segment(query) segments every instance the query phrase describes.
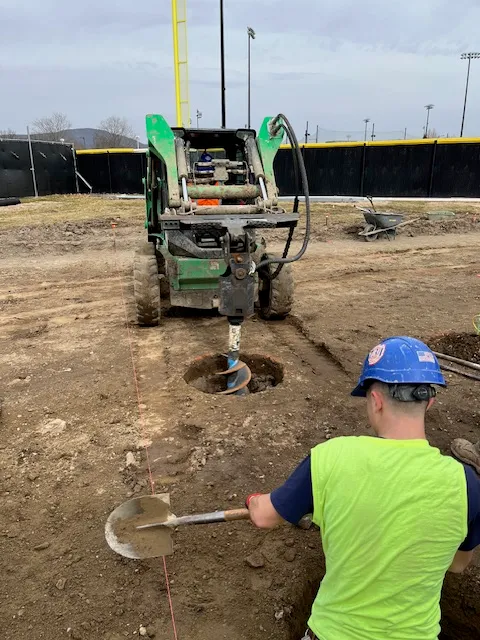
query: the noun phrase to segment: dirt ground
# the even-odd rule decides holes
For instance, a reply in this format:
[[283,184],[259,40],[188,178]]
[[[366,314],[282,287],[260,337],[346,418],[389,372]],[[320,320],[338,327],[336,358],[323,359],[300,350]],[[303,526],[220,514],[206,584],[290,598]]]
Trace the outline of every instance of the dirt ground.
[[[411,334],[438,345],[440,337],[451,332],[473,334],[472,318],[480,312],[480,209],[474,204],[459,205],[456,217],[403,228],[395,241],[362,242],[354,235],[361,225],[361,214],[346,205],[315,205],[313,239],[305,258],[295,265],[296,300],[292,316],[286,321],[269,323],[255,318],[245,323],[243,349],[248,356],[270,355],[284,366],[284,381],[272,389],[243,398],[226,398],[203,393],[185,382],[184,375],[196,356],[224,352],[227,335],[226,320],[216,315],[170,312],[159,328],[141,329],[134,324],[131,268],[133,247],[142,236],[143,202],[82,197],[44,199],[0,210],[0,396],[3,404],[0,419],[0,625],[4,637],[14,640],[93,639],[114,640],[146,634],[161,640],[174,639],[162,560],[131,561],[114,554],[104,542],[104,525],[109,513],[125,499],[150,492],[146,455],[147,451],[156,492],[169,492],[174,514],[241,507],[248,492],[274,489],[315,444],[333,436],[367,432],[363,403],[348,396],[366,352],[381,338],[393,334]],[[247,521],[178,530],[174,540],[175,554],[166,558],[178,639],[296,639],[303,635],[308,610],[324,569],[318,532],[285,526],[270,532],[256,531]],[[479,438],[479,382],[448,373],[449,386],[428,416],[428,438],[446,452],[453,437]],[[480,619],[480,563],[478,559],[463,576],[447,576],[442,604],[444,639],[477,639]],[[137,373],[140,398],[139,410],[132,370],[132,358]],[[421,214],[446,206],[421,204]],[[443,344],[454,354],[456,344],[443,338]],[[418,213],[413,205],[406,215],[412,218]]]

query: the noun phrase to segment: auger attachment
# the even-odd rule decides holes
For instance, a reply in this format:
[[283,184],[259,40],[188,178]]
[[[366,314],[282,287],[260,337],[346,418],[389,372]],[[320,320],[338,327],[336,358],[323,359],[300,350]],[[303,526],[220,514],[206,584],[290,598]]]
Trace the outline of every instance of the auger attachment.
[[243,361],[239,360],[239,354],[242,319],[234,318],[229,318],[229,337],[228,354],[226,355],[228,368],[224,371],[218,372],[218,375],[227,375],[227,390],[218,393],[221,395],[248,395],[248,385],[252,376],[249,368]]

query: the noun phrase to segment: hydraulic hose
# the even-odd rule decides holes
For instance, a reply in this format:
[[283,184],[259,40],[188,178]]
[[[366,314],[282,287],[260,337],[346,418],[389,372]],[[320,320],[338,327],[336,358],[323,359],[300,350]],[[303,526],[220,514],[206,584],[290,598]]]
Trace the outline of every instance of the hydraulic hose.
[[293,227],[290,231],[282,257],[275,257],[262,260],[256,267],[257,272],[271,264],[278,264],[279,266],[269,279],[274,279],[280,271],[282,265],[292,263],[300,259],[304,254],[307,248],[310,238],[311,216],[309,190],[305,166],[300,147],[295,133],[289,121],[283,114],[279,114],[274,120],[274,123],[282,122],[281,126],[285,131],[289,140],[294,156],[294,167],[297,195],[296,193],[294,204],[294,210],[298,210],[298,193],[299,189],[298,178],[298,173],[300,176],[305,202],[306,213],[305,226],[305,232],[302,245],[297,254],[291,257],[287,257],[293,235]]

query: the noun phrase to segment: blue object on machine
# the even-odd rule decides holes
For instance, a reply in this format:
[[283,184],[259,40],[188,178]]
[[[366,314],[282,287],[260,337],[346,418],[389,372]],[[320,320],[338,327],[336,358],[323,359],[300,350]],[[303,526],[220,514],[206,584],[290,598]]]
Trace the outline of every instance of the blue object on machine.
[[365,359],[362,371],[357,385],[350,395],[360,397],[366,397],[366,381],[373,380],[390,384],[425,384],[447,386],[434,353],[422,341],[406,336],[388,338],[373,348]]
[[211,173],[213,169],[213,165],[211,164],[213,159],[212,155],[205,150],[201,155],[199,159],[200,164],[201,163],[208,163],[212,166],[197,166],[196,168],[196,172],[199,173]]

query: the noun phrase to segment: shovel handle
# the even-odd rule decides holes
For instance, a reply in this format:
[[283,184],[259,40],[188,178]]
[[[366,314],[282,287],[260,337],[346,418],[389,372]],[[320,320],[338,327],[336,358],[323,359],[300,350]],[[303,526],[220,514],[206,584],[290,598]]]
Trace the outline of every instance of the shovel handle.
[[250,517],[248,509],[242,508],[244,509],[239,509],[199,514],[190,515],[172,518],[162,522],[145,524],[135,527],[138,529],[146,529],[154,527],[166,526],[172,528],[179,526],[186,525],[206,524],[226,522],[248,519]]
[[236,509],[232,510],[224,511],[224,520],[227,522],[231,521],[249,519],[250,515],[249,510],[245,508]]

